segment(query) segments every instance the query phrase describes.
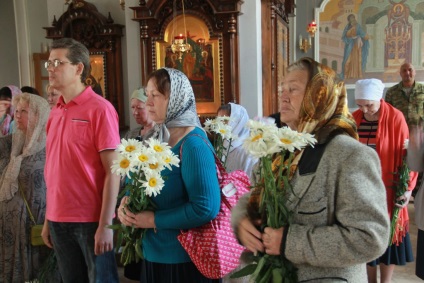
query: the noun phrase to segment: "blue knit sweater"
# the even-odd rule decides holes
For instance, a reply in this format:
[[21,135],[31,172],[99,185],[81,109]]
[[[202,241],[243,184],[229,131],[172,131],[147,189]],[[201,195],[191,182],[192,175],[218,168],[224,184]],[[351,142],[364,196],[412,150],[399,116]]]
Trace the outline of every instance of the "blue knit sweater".
[[[179,155],[182,142],[185,140],[183,145],[182,158],[180,155],[180,167],[173,167],[171,171],[167,169],[163,171],[162,175],[165,180],[165,185],[160,194],[153,198],[157,208],[155,215],[156,233],[151,228],[146,233],[142,243],[144,256],[146,260],[151,262],[171,264],[189,262],[190,258],[182,247],[177,238],[181,229],[187,229],[200,226],[215,218],[219,211],[220,205],[220,192],[215,165],[214,156],[210,148],[206,142],[207,138],[204,132],[200,128],[196,128],[174,146],[172,150],[175,154]],[[192,134],[201,135],[205,140],[199,137]]]

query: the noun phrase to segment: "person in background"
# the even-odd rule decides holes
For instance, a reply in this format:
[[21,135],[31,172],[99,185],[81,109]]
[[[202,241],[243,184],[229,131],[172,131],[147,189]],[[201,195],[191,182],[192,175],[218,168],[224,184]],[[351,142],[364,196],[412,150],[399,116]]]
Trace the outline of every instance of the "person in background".
[[[39,270],[49,253],[49,249],[45,246],[32,246],[30,242],[30,231],[33,223],[30,217],[30,212],[38,224],[43,224],[46,206],[46,185],[44,180],[43,171],[45,164],[46,150],[45,152],[46,138],[45,127],[49,114],[49,108],[47,102],[42,97],[28,93],[16,94],[12,102],[15,109],[16,130],[13,134],[0,138],[0,252],[1,256],[0,267],[0,282],[35,282]],[[24,198],[28,204],[27,208]]]
[[[133,117],[140,126],[134,129],[128,131],[125,135],[124,139],[137,139],[141,141],[146,137],[153,134],[154,125],[155,125],[154,121],[150,119],[146,105],[147,97],[144,88],[141,88],[134,90],[131,96],[131,108]],[[137,262],[139,263],[134,262],[124,266],[124,276],[129,279],[134,280],[139,280],[140,278],[142,263],[142,261]],[[124,178],[121,182],[121,190],[125,187],[126,180]]]
[[61,94],[56,107],[52,109],[47,123],[46,164],[44,171],[47,187],[47,208],[42,237],[47,246],[54,248],[63,282],[119,282],[113,244],[113,230],[107,227],[112,224],[119,188],[119,176],[111,173],[111,167],[117,156],[115,149],[120,142],[118,116],[116,111],[110,102],[98,95],[88,86],[83,83],[89,73],[90,59],[88,50],[82,43],[70,38],[62,38],[52,42],[49,58],[45,65],[48,72],[50,85]]
[[12,105],[12,98],[16,95],[22,93],[18,87],[11,85],[4,87],[0,89],[0,137],[7,135],[13,132],[14,124],[13,118],[14,114],[14,109]]
[[22,87],[21,88],[21,92],[32,93],[30,94],[40,95],[37,89],[33,87],[29,86],[24,86]]
[[[219,107],[217,112],[217,116],[225,116],[230,117],[229,125],[231,126],[232,130],[232,134],[238,138],[231,142],[231,146],[228,155],[226,159],[226,168],[227,172],[232,172],[236,170],[241,170],[245,171],[248,176],[252,178],[253,169],[255,164],[257,163],[258,159],[248,154],[242,146],[243,141],[249,136],[249,130],[245,126],[249,119],[248,113],[244,107],[240,105],[232,103],[228,103]],[[228,142],[226,139],[223,146],[228,147]]]
[[[414,199],[415,215],[415,220],[418,230],[417,238],[416,259],[416,267],[415,272],[416,276],[423,280],[424,280],[424,188],[423,190],[424,183],[422,183]],[[408,147],[407,152],[407,161],[410,169],[415,171],[422,172],[424,171],[424,135],[423,124],[418,124],[420,125],[410,127],[410,138]]]
[[[248,113],[244,107],[240,105],[232,103],[228,103],[219,107],[216,115],[220,117],[225,116],[230,117],[229,125],[232,127],[232,135],[237,137],[235,140],[231,142],[230,150],[226,159],[226,172],[232,172],[236,170],[244,170],[251,180],[254,180],[254,168],[258,161],[256,157],[251,156],[242,146],[243,141],[249,136],[249,130],[245,126],[249,119]],[[231,273],[223,278],[223,283],[238,283],[249,282],[250,277],[234,278],[235,279],[230,278]],[[244,265],[244,256],[242,255],[240,266],[234,271],[240,270]],[[228,148],[228,141],[224,140],[224,146]]]
[[144,88],[140,88],[133,91],[131,98],[131,108],[133,117],[140,126],[134,129],[128,131],[125,136],[125,139],[132,138],[138,138],[139,140],[143,140],[145,136],[148,136],[153,133],[154,126],[155,124],[153,120],[149,116],[148,111],[146,107],[147,96],[146,96]]
[[416,72],[414,66],[410,63],[405,63],[401,65],[399,74],[400,74],[402,80],[397,84],[389,88],[386,92],[385,101],[401,111],[405,117],[408,127],[415,126],[424,120],[424,85],[415,81]]
[[[375,151],[357,141],[356,124],[348,110],[344,83],[338,80],[335,71],[309,58],[303,58],[288,67],[280,100],[281,121],[287,124],[291,129],[312,134],[317,138],[317,144],[297,151],[291,165],[289,180],[291,188],[283,188],[287,193],[286,207],[293,213],[290,225],[277,229],[266,227],[261,231],[254,225],[260,225],[258,210],[262,188],[258,187],[242,197],[232,211],[232,223],[234,231],[241,243],[252,252],[260,252],[272,255],[284,255],[297,269],[298,282],[366,282],[366,270],[365,263],[381,255],[387,247],[389,235],[389,225],[384,184],[381,179],[381,169],[378,156]],[[276,170],[287,160],[278,158],[272,163]]]
[[387,103],[382,99],[384,89],[384,85],[379,79],[365,79],[356,81],[355,90],[355,99],[359,109],[353,113],[358,129],[359,141],[375,150],[380,158],[382,170],[382,179],[385,184],[389,219],[393,218],[393,211],[395,206],[401,208],[399,215],[400,222],[396,225],[396,229],[393,238],[389,240],[389,245],[384,254],[367,264],[368,283],[377,283],[377,266],[380,266],[380,282],[391,282],[392,277],[395,265],[404,265],[408,262],[413,262],[413,253],[409,233],[409,218],[407,206],[413,189],[416,183],[417,173],[410,171],[409,184],[405,193],[396,199],[396,181],[399,179],[392,172],[398,172],[404,161],[406,150],[404,147],[405,140],[409,139],[409,131],[404,117],[402,113],[391,105]]
[[[149,75],[146,89],[147,99],[146,104],[151,118],[156,124],[154,137],[162,142],[167,142],[172,149],[173,153],[179,156],[180,160],[179,167],[174,167],[171,171],[167,169],[163,171],[164,186],[159,194],[151,198],[157,207],[157,211],[145,211],[135,214],[126,209],[127,196],[123,198],[118,210],[118,216],[122,224],[139,228],[147,228],[142,240],[143,255],[141,283],[192,282],[201,283],[222,281],[205,278],[196,267],[185,250],[181,245],[177,238],[181,230],[201,226],[215,218],[219,211],[220,205],[220,191],[214,157],[212,150],[206,135],[201,126],[196,110],[195,99],[192,87],[186,75],[179,70],[168,68],[162,68]],[[181,157],[180,149],[184,141]]]
[[[409,128],[419,125],[424,119],[424,85],[415,81],[416,71],[414,67],[411,63],[407,62],[401,65],[399,73],[401,77],[401,82],[389,88],[386,93],[385,97],[385,101],[401,111],[405,118]],[[412,193],[414,197],[423,181],[423,173],[420,173],[417,181],[417,185]]]
[[54,89],[50,84],[46,86],[47,100],[49,104],[50,108],[51,109],[57,105],[58,100],[60,96],[60,95],[56,89]]

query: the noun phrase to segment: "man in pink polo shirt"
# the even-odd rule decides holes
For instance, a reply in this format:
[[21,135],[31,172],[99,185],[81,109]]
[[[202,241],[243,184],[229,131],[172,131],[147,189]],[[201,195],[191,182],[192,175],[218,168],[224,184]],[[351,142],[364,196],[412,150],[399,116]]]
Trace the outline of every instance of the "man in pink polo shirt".
[[120,141],[117,112],[109,102],[84,84],[90,69],[89,51],[84,45],[70,38],[63,38],[52,43],[49,59],[45,66],[48,71],[50,85],[62,94],[56,107],[51,111],[47,126],[47,135],[45,177],[47,188],[47,203],[46,218],[42,234],[45,244],[55,250],[61,275],[64,282],[119,282],[113,247],[113,231],[106,226],[112,224],[119,185],[119,177],[111,172],[110,168],[116,156],[114,150]]

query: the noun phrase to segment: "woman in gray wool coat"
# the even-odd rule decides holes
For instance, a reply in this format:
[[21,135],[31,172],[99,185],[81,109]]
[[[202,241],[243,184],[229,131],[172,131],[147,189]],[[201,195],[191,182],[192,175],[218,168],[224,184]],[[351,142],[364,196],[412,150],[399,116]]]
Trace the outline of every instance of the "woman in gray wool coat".
[[[280,98],[280,107],[281,121],[287,124],[291,129],[316,135],[317,145],[296,151],[290,176],[291,190],[287,190],[286,207],[294,213],[290,225],[277,229],[267,227],[261,232],[253,223],[257,224],[261,189],[256,187],[240,201],[233,211],[232,220],[233,228],[240,242],[253,253],[260,252],[272,255],[282,255],[296,266],[298,282],[367,282],[366,263],[382,255],[389,244],[389,219],[387,214],[386,193],[381,177],[381,171],[379,159],[375,151],[360,143],[358,139],[355,123],[347,108],[345,87],[343,82],[337,80],[336,73],[331,69],[308,58],[303,58],[290,66],[284,80],[283,92]],[[281,160],[274,160],[274,166],[279,166]]]

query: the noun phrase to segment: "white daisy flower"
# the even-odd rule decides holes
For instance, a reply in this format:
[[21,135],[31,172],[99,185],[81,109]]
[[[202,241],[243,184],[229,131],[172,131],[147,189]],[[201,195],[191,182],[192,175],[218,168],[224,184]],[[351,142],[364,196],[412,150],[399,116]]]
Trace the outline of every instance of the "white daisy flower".
[[170,170],[172,170],[172,166],[174,166],[179,167],[179,163],[180,161],[177,155],[176,155],[171,151],[167,154],[162,155],[162,159],[164,160],[164,166]]
[[149,196],[149,197],[156,196],[160,193],[164,185],[164,181],[159,173],[155,171],[146,171],[145,176],[145,180],[139,180],[141,183],[144,188],[145,186],[145,194]]
[[304,140],[303,141],[307,144],[304,146],[309,145],[311,145],[313,148],[314,143],[315,145],[317,141],[314,136],[314,135],[307,133],[299,133],[300,138]]
[[167,150],[170,150],[171,148],[168,144],[164,142],[160,142],[159,140],[152,138],[151,138],[146,141],[146,144],[147,142],[149,148],[153,149],[154,151],[159,153],[163,152]]
[[119,144],[116,150],[116,151],[120,153],[120,154],[129,155],[133,154],[135,151],[139,150],[142,145],[143,144],[139,141],[135,139],[131,139],[125,140],[127,139],[121,139],[121,144]]
[[147,167],[150,163],[154,163],[157,162],[156,152],[153,149],[143,146],[141,150],[139,151],[138,151],[132,155],[132,159],[133,163],[139,166]]
[[232,127],[226,124],[218,124],[216,129],[213,131],[215,132],[220,135],[221,135],[223,139],[230,139],[231,135]]
[[259,131],[258,132],[257,134],[252,134],[252,131],[249,137],[245,139],[243,143],[243,147],[245,148],[247,152],[258,158],[266,156],[268,147],[264,139],[263,138],[263,133]]
[[127,156],[123,154],[119,154],[119,158],[118,159],[113,161],[113,163],[111,167],[112,173],[115,173],[123,177],[128,176],[126,177],[131,178],[130,173],[135,171],[135,167],[133,163],[132,165],[131,159]]

